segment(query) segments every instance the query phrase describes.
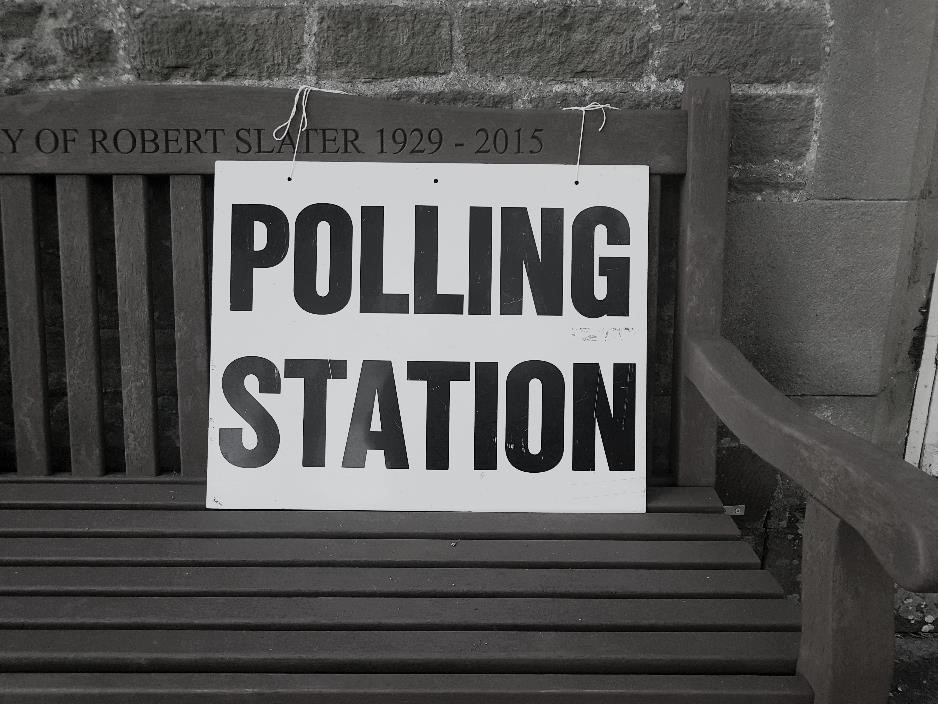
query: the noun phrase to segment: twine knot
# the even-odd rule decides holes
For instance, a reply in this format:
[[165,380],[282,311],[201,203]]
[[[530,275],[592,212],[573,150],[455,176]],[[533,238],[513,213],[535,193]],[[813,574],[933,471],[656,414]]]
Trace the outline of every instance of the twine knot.
[[345,94],[345,91],[320,88],[303,84],[296,91],[291,111],[287,120],[272,130],[272,137],[282,144],[287,135],[298,110],[300,111],[300,118],[294,148],[290,171],[287,181],[291,181],[295,170],[297,155],[301,135],[308,127],[309,123],[307,111],[307,105],[310,93],[314,91],[319,92]]
[[594,101],[585,106],[572,106],[563,108],[564,111],[571,110],[576,110],[581,112],[581,125],[579,135],[578,150],[577,154],[575,184],[579,185],[579,178],[586,113],[598,110],[602,112],[602,122],[597,132],[601,132],[605,126],[607,120],[606,109],[618,110],[620,109],[609,104],[601,104]]

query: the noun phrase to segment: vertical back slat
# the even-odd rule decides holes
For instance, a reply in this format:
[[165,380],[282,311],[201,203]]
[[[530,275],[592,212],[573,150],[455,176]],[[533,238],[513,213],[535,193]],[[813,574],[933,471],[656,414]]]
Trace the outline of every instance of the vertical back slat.
[[155,373],[151,304],[145,180],[143,176],[115,176],[113,182],[118,304],[126,472],[130,475],[151,476],[158,474],[156,440]]
[[45,352],[44,322],[39,261],[38,231],[35,218],[34,188],[31,176],[2,176],[0,180],[0,206],[7,302],[17,473],[23,475],[45,475],[51,472]]
[[659,248],[661,200],[661,176],[652,174],[649,185],[648,254],[647,328],[646,434],[646,447],[647,476],[653,473],[654,439],[654,414],[656,390],[656,362]]
[[69,421],[71,468],[73,474],[96,476],[104,473],[102,405],[96,286],[89,180],[87,176],[58,176],[56,182],[65,348]]
[[695,77],[686,80],[682,106],[688,113],[688,145],[687,168],[681,191],[681,217],[678,252],[674,393],[674,463],[678,485],[713,486],[715,478],[716,417],[686,375],[686,343],[690,335],[720,335],[728,168],[728,81],[721,77]]
[[207,451],[208,389],[208,355],[203,194],[203,185],[201,176],[172,176],[170,182],[174,305],[178,398],[178,422],[180,445],[181,470],[184,476],[204,476]]

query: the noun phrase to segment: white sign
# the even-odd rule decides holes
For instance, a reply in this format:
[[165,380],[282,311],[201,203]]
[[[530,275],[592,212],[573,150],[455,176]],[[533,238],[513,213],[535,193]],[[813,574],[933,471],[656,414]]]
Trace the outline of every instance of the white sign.
[[572,166],[548,165],[299,163],[290,182],[286,163],[217,162],[215,184],[207,507],[226,508],[596,512],[645,511],[645,436],[648,168],[640,166],[583,166],[576,186]]

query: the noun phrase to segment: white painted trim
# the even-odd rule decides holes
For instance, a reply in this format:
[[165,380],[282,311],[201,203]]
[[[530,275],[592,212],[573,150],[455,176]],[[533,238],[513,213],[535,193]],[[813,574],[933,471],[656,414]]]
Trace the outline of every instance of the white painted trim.
[[938,302],[933,297],[928,317],[921,364],[918,375],[905,453],[905,461],[918,466],[928,473],[938,477],[938,397],[935,393],[936,379],[938,372]]

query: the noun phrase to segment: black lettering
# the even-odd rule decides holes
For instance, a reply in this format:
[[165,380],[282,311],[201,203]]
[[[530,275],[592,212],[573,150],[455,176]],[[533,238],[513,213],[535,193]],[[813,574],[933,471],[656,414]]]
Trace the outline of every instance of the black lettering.
[[[242,311],[253,310],[253,269],[258,268],[268,268],[279,264],[286,256],[289,245],[289,223],[285,214],[276,207],[265,204],[235,204],[232,206],[231,231],[230,307],[234,311]],[[267,232],[267,242],[261,250],[254,250],[254,230],[255,222],[263,222]]]
[[343,149],[343,153],[348,154],[352,149],[356,153],[362,154],[364,152],[357,146],[357,141],[359,138],[359,133],[357,129],[353,128],[344,128],[343,131],[344,144]]
[[295,142],[293,137],[287,130],[279,141],[276,151],[279,155],[286,149],[289,154],[293,153],[295,146]]
[[17,154],[17,142],[25,130],[22,128],[18,128],[15,135],[11,133],[10,128],[2,128],[2,131],[9,141],[10,145],[10,154]]
[[327,154],[339,154],[339,148],[337,143],[339,134],[337,128],[321,128],[322,144],[322,153]]
[[[44,128],[37,131],[35,139],[35,143],[38,150],[45,154],[50,154],[56,151],[59,146],[59,137],[52,129]],[[48,135],[49,139],[44,139],[44,135]]]
[[158,134],[156,130],[149,128],[143,128],[140,130],[141,148],[141,153],[146,154],[155,153],[159,153]]
[[426,421],[426,469],[431,470],[447,470],[449,466],[449,449],[451,390],[451,381],[468,381],[470,377],[470,362],[436,361],[412,361],[407,363],[407,379],[427,382]]
[[419,314],[462,314],[464,298],[462,294],[452,294],[438,293],[439,263],[438,208],[434,206],[416,205],[415,210],[414,301],[414,313]]
[[384,293],[384,208],[380,206],[362,206],[361,211],[360,294],[360,310],[364,313],[382,313],[405,314],[409,313],[409,297],[405,293]]
[[62,137],[63,153],[70,153],[70,146],[75,143],[78,132],[78,130],[73,128],[62,128]]
[[523,304],[523,280],[522,269],[526,272],[537,315],[561,316],[563,305],[563,208],[543,208],[541,212],[541,246],[539,255],[527,209],[519,207],[506,207],[501,209],[501,260],[500,265],[501,315],[521,315]]
[[257,436],[256,446],[252,449],[246,448],[243,442],[243,428],[219,428],[219,446],[222,454],[228,462],[235,466],[245,468],[258,468],[270,462],[278,452],[280,443],[280,433],[275,420],[245,386],[246,376],[253,376],[257,379],[259,393],[280,394],[281,381],[278,369],[273,363],[263,357],[247,356],[232,361],[225,369],[222,380],[222,390],[227,402],[252,428]]
[[474,458],[474,470],[497,470],[497,421],[499,396],[498,385],[498,362],[475,362],[475,369]]
[[164,153],[171,154],[177,154],[182,153],[182,149],[179,144],[180,134],[180,128],[167,128],[163,130],[163,147]]
[[251,152],[251,144],[249,140],[250,129],[246,128],[238,128],[235,133],[235,138],[238,143],[236,149],[236,153],[241,154],[246,154]]
[[[350,300],[352,283],[352,249],[353,227],[351,218],[346,211],[337,205],[326,203],[317,203],[306,207],[297,215],[295,231],[294,280],[294,297],[298,304],[309,313],[320,315],[332,314],[344,308]],[[316,289],[318,225],[326,222],[329,227],[329,291],[321,296]]]
[[98,153],[99,147],[101,152],[106,153],[111,153],[104,141],[107,136],[106,130],[95,128],[91,128],[92,144],[92,153],[94,154]]
[[205,153],[204,149],[201,147],[200,142],[203,136],[198,129],[190,128],[184,128],[186,143],[186,153],[188,154],[193,153],[193,148],[199,153]]
[[[364,466],[368,450],[383,450],[386,469],[405,469],[409,468],[397,393],[392,364],[385,360],[364,360],[353,408],[342,466],[348,468],[360,468]],[[376,400],[379,414],[381,430],[371,431],[372,419]]]
[[598,425],[609,469],[613,471],[633,471],[635,467],[635,397],[636,365],[632,363],[614,363],[613,368],[613,403],[611,409],[599,364],[591,363],[574,363],[573,368],[573,425],[572,470],[577,471],[595,471],[595,430]]
[[[129,154],[136,150],[137,142],[136,136],[132,130],[125,128],[121,128],[116,131],[113,136],[112,143],[116,152],[123,154]],[[124,141],[123,148],[121,142],[122,137],[127,137]]]
[[205,128],[205,133],[211,136],[211,141],[212,145],[211,149],[211,153],[218,153],[218,134],[224,134],[225,130],[222,128]]
[[308,359],[286,359],[284,369],[284,378],[302,378],[304,382],[303,441],[302,467],[325,467],[327,389],[327,379],[346,379],[347,365],[345,360]]
[[[509,373],[506,380],[506,402],[505,450],[508,461],[516,468],[524,472],[537,473],[548,471],[557,465],[563,457],[564,428],[565,384],[562,373],[553,364],[538,360],[530,360],[516,365]],[[529,384],[536,379],[541,383],[542,414],[540,448],[538,454],[531,453],[529,439]]]
[[491,315],[492,283],[492,207],[473,207],[469,211],[469,270],[468,311],[469,315]]
[[256,147],[255,152],[259,154],[273,154],[276,150],[272,147],[266,150],[263,146],[263,142],[264,130],[257,128],[254,129]]
[[596,299],[594,287],[594,269],[595,235],[597,227],[604,226],[606,230],[607,243],[611,245],[628,245],[630,241],[630,227],[627,218],[618,210],[604,206],[595,206],[586,209],[577,215],[572,225],[571,300],[575,309],[585,317],[592,318],[607,316],[629,316],[629,291],[630,261],[628,257],[600,257],[598,264],[599,275],[606,278],[606,293],[603,299]]

